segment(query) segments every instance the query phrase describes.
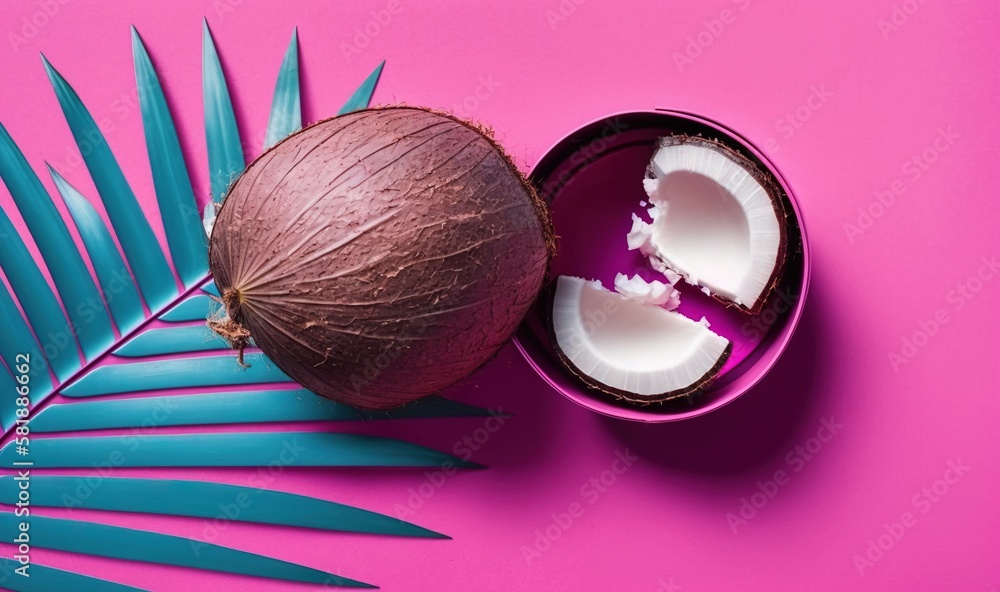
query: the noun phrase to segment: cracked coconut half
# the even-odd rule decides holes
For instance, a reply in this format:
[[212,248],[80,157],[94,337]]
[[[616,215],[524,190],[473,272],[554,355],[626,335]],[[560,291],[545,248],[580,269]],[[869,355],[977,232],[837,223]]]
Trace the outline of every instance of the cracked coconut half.
[[635,214],[627,240],[628,250],[639,250],[669,283],[617,274],[614,293],[604,288],[600,282],[565,276],[557,278],[551,313],[553,338],[559,358],[588,385],[632,404],[654,403],[696,394],[716,379],[732,350],[732,342],[710,330],[706,317],[696,322],[675,311],[681,300],[675,285],[681,280],[723,303],[757,315],[779,279],[784,266],[787,240],[786,218],[781,191],[769,175],[747,157],[718,142],[699,137],[678,135],[661,138],[642,182],[649,201],[640,202],[650,221]]
[[693,394],[713,380],[731,353],[732,342],[710,331],[707,322],[695,321],[657,304],[669,304],[661,295],[653,296],[660,289],[642,288],[640,278],[626,279],[620,274],[615,284],[620,293],[608,291],[599,282],[568,276],[558,276],[553,298],[552,327],[556,350],[564,363],[587,384],[613,396],[634,403],[655,403]]
[[629,249],[639,249],[650,258],[651,265],[675,283],[677,276],[726,304],[733,304],[746,312],[757,314],[772,291],[784,265],[786,246],[786,219],[779,189],[769,175],[743,155],[718,142],[698,137],[671,136],[662,139],[649,165],[644,185],[651,206],[648,211],[652,222],[648,223],[633,214],[633,227],[628,237]]

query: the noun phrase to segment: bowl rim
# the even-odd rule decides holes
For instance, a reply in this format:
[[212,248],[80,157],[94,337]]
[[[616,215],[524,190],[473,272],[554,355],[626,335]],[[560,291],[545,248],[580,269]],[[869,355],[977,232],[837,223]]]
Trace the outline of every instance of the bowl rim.
[[[540,168],[553,166],[550,161],[566,150],[571,140],[590,127],[622,117],[661,116],[665,118],[678,118],[713,129],[739,143],[765,166],[775,177],[787,197],[796,218],[801,239],[802,257],[802,278],[796,301],[777,336],[767,345],[769,352],[740,374],[740,378],[753,371],[753,375],[746,383],[735,388],[733,392],[709,404],[679,413],[662,413],[642,412],[642,407],[618,408],[597,404],[605,402],[585,391],[586,387],[581,383],[580,393],[568,392],[534,358],[532,353],[522,341],[522,334],[534,339],[526,323],[522,323],[513,336],[515,346],[529,365],[546,383],[563,396],[586,409],[611,418],[647,423],[663,423],[699,417],[723,407],[752,390],[773,368],[786,349],[801,320],[809,290],[812,267],[811,255],[805,220],[799,201],[782,171],[748,138],[729,126],[695,112],[657,107],[651,109],[617,111],[588,121],[553,142],[528,172],[528,179],[534,179]],[[569,155],[575,150],[568,150]]]

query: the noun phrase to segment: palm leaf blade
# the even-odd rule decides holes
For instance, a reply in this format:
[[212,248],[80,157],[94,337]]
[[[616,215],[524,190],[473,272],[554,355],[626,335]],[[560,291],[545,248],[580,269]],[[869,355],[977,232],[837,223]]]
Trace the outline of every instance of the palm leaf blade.
[[[89,522],[43,516],[31,516],[31,538],[33,547],[118,559],[138,561],[291,581],[321,584],[331,582],[331,577],[337,579],[336,585],[359,587],[372,587],[367,584],[288,562],[182,537]],[[4,532],[6,540],[14,540],[20,519],[11,514],[2,514],[0,518],[0,527]]]
[[226,350],[231,348],[224,339],[204,324],[192,326],[157,328],[147,330],[137,335],[114,350],[114,354],[125,357],[140,357],[214,350]]
[[[45,362],[34,341],[29,328],[19,313],[12,298],[6,290],[0,290],[0,324],[3,328],[0,332],[0,354],[13,371],[18,362],[18,354],[29,354],[30,377],[29,384],[31,403],[37,403],[53,390],[53,385]],[[4,401],[0,407],[4,410],[0,416],[3,426],[7,429],[13,424],[12,417],[14,402],[14,388],[3,391],[8,394],[2,397]],[[5,369],[4,373],[10,376]]]
[[[393,439],[351,434],[312,432],[275,432],[231,433],[213,433],[128,436],[71,437],[50,437],[31,440],[31,460],[35,468],[92,468],[94,459],[114,458],[113,463],[116,467],[262,467],[277,460],[285,466],[328,467],[435,467],[450,462],[455,466],[473,468],[477,465],[428,448]],[[19,459],[14,442],[9,442],[0,451],[0,463],[10,467]]]
[[61,197],[66,205],[89,254],[101,288],[116,324],[122,334],[129,332],[138,326],[146,317],[133,279],[104,222],[82,194],[73,187],[52,167],[47,168]]
[[151,310],[158,310],[165,306],[177,295],[178,291],[174,278],[150,225],[111,150],[93,118],[73,89],[43,56],[44,66],[78,146],[87,145],[89,149],[80,152],[100,195],[145,300]]
[[61,390],[61,394],[70,397],[80,397],[127,393],[159,389],[287,382],[292,380],[276,367],[261,353],[248,353],[245,357],[248,368],[239,366],[234,355],[224,355],[144,361],[125,364],[106,365],[91,369],[78,380]]
[[205,295],[196,294],[184,299],[168,310],[159,317],[160,321],[173,322],[203,321],[221,307],[221,305],[212,301],[210,297]]
[[33,562],[28,569],[29,578],[14,574],[14,570],[22,566],[15,560],[4,557],[0,559],[0,568],[5,574],[0,579],[0,587],[16,592],[84,591],[91,592],[148,592],[147,590],[117,583],[50,567]]
[[264,149],[269,148],[302,127],[302,120],[299,77],[298,38],[296,28],[293,32],[291,40],[285,54],[276,83],[269,120],[264,143]]
[[[317,498],[270,490],[209,482],[159,479],[104,478],[99,487],[89,488],[86,496],[78,496],[76,492],[85,479],[69,476],[32,476],[32,505],[42,507],[66,507],[123,512],[130,512],[215,519],[219,516],[219,508],[238,500],[247,500],[232,521],[291,526],[322,530],[430,538],[448,538],[443,535],[393,517]],[[0,480],[0,503],[14,505],[18,500],[20,488],[14,476],[2,476]]]
[[[5,428],[14,424],[16,420],[16,414],[17,406],[14,396],[8,396],[0,399],[0,427]],[[17,382],[6,368],[0,367],[0,386],[6,393],[15,393],[18,386]]]
[[383,60],[365,80],[341,108],[337,113],[340,115],[368,107],[372,96],[385,63]]
[[115,340],[111,322],[96,286],[62,218],[41,182],[4,127],[0,124],[0,174],[32,235],[45,238],[36,242],[72,322],[82,350],[87,359],[92,359],[104,351]]
[[[203,321],[220,308],[208,295],[219,295],[209,275],[206,239],[173,115],[146,47],[133,27],[132,48],[138,96],[154,188],[169,249],[163,249],[103,134],[76,92],[42,56],[46,72],[111,222],[107,226],[97,208],[49,166],[50,174],[78,230],[88,255],[77,248],[51,197],[14,143],[0,127],[0,171],[52,275],[54,291],[4,212],[0,212],[1,261],[12,293],[0,295],[0,363],[0,389],[10,393],[17,385],[10,361],[27,344],[31,346],[34,397],[51,394],[55,388],[43,357],[49,349],[57,379],[74,381],[58,387],[61,394],[78,398],[186,388],[183,394],[50,402],[32,412],[32,430],[37,433],[120,428],[319,421],[358,421],[428,417],[487,416],[494,412],[434,397],[390,412],[362,412],[303,390],[255,348],[247,356],[250,368],[240,368],[225,342],[206,327]],[[272,465],[311,467],[478,467],[443,452],[393,439],[340,433],[273,431],[257,431],[167,434],[148,429],[139,434],[32,438],[30,459],[36,468],[94,468],[96,459],[107,459],[116,467],[263,467]],[[444,536],[392,517],[322,499],[282,492],[207,482],[106,477],[100,488],[74,506],[87,509],[215,519],[220,504],[244,494],[256,501],[237,521],[320,529],[420,537]],[[38,548],[312,583],[362,587],[370,585],[293,563],[175,536],[75,520],[32,515],[32,544]],[[203,101],[213,209],[246,164],[227,83],[206,21],[203,33]],[[298,38],[294,30],[277,77],[265,143],[269,147],[302,126]],[[38,565],[37,587],[17,584],[16,590],[87,590],[117,592],[136,589]],[[40,507],[64,507],[78,485],[79,477],[36,475],[33,502]],[[341,113],[368,106],[384,64],[379,64],[341,109]],[[21,491],[16,477],[0,477],[0,503],[13,504]],[[13,396],[0,403],[0,417],[8,437],[17,409]],[[0,465],[24,460],[13,441],[0,449]],[[13,536],[21,519],[6,511],[0,518],[0,528]],[[99,303],[101,315],[82,323],[79,303]],[[223,393],[214,388],[259,384],[265,389]],[[86,259],[93,263],[95,281],[87,267]]]
[[189,287],[203,280],[208,273],[207,254],[207,242],[175,126],[160,83],[147,51],[134,26],[132,30],[133,55],[138,94],[155,191],[174,265],[184,286]]
[[220,203],[230,184],[242,171],[246,165],[239,132],[228,87],[214,42],[206,21],[203,21],[203,96],[205,116],[206,139],[212,197],[213,203]]
[[32,416],[31,427],[32,433],[46,433],[121,428],[143,428],[154,422],[157,427],[229,424],[321,421],[362,421],[440,417],[482,417],[492,415],[488,410],[437,397],[429,397],[389,412],[361,411],[323,398],[304,389],[293,389],[127,398],[123,399],[90,401],[68,404],[51,404]]
[[[80,365],[75,339],[58,301],[33,259],[25,244],[4,211],[0,208],[0,265],[30,324],[31,330],[24,326],[28,337],[14,344],[15,348],[25,349],[34,346],[34,340],[31,336],[32,329],[43,348],[47,344],[51,345],[45,355],[58,380],[65,380],[78,370]],[[39,353],[37,363],[40,376],[42,357]],[[7,292],[7,298],[16,313],[13,301]],[[20,313],[8,318],[20,320]]]

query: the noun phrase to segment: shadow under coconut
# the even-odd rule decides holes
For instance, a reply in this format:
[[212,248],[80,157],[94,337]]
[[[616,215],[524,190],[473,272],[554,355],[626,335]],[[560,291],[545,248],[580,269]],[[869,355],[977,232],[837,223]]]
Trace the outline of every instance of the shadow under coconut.
[[[489,440],[480,445],[473,459],[491,467],[517,471],[547,470],[547,457],[559,455],[558,447],[553,444],[564,440],[573,429],[574,419],[566,413],[567,408],[576,407],[555,394],[552,390],[524,360],[521,354],[513,344],[508,344],[500,354],[466,381],[463,381],[441,394],[449,398],[503,412],[508,415],[494,432],[489,432]],[[484,433],[480,430],[469,435],[484,438]],[[485,421],[478,424],[485,427]]]
[[644,459],[665,467],[702,475],[720,475],[741,473],[765,466],[786,454],[799,432],[809,428],[804,424],[823,403],[816,397],[825,372],[823,361],[827,356],[824,346],[828,329],[823,323],[821,297],[814,278],[814,282],[800,322],[787,348],[770,372],[752,389],[729,404],[705,415],[681,421],[657,424],[644,424],[603,417],[606,428],[634,453]]
[[548,453],[556,448],[550,444],[572,429],[565,408],[575,406],[550,392],[550,387],[526,364],[516,347],[509,343],[490,361],[471,375],[439,393],[443,397],[491,411],[488,415],[467,417],[435,418],[358,422],[341,422],[327,429],[343,433],[354,433],[395,438],[432,448],[490,468],[504,467],[516,470],[531,470],[535,467],[543,467]]
[[[497,415],[459,418],[434,418],[364,422],[340,422],[320,428],[332,431],[395,438],[421,445],[480,464],[487,470],[461,469],[437,483],[437,468],[297,468],[299,479],[346,488],[357,488],[361,484],[384,491],[396,491],[399,503],[407,504],[411,489],[435,485],[433,498],[442,498],[426,505],[442,509],[448,507],[449,496],[471,497],[495,511],[508,511],[545,497],[542,488],[525,488],[525,483],[543,482],[549,477],[564,451],[555,443],[568,441],[581,418],[586,421],[592,414],[557,395],[525,362],[516,347],[509,343],[488,363],[470,376],[440,393],[444,397],[493,411]],[[432,511],[429,517],[418,514],[413,521],[433,528],[435,517]],[[454,536],[461,534],[453,528],[447,532]]]

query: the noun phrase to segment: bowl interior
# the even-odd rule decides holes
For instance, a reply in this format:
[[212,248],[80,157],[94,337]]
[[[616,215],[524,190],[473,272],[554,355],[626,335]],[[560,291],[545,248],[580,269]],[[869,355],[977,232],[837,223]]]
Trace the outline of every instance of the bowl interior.
[[677,420],[706,413],[735,399],[759,380],[779,356],[794,328],[804,303],[808,265],[797,205],[779,172],[750,145],[732,131],[695,115],[673,112],[632,112],[606,118],[579,129],[549,150],[532,171],[531,180],[550,204],[559,247],[549,272],[550,281],[560,274],[600,280],[610,288],[617,273],[638,274],[647,281],[664,279],[638,251],[628,251],[625,238],[632,225],[631,213],[644,215],[642,179],[659,137],[676,132],[715,138],[746,155],[775,176],[784,191],[785,208],[789,218],[788,258],[781,281],[759,315],[750,315],[716,301],[681,280],[676,287],[681,293],[680,313],[698,321],[703,315],[710,321],[712,330],[734,342],[732,354],[718,378],[697,397],[639,407],[623,403],[587,386],[559,361],[551,345],[548,328],[549,298],[541,297],[516,335],[516,343],[531,365],[559,392],[587,408],[614,417],[648,422]]

